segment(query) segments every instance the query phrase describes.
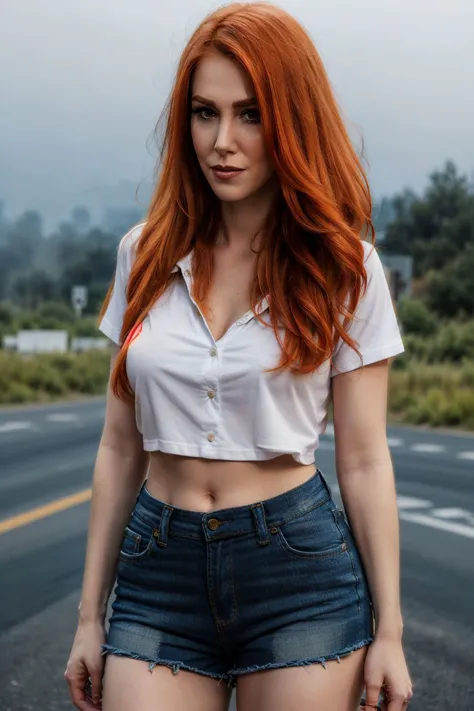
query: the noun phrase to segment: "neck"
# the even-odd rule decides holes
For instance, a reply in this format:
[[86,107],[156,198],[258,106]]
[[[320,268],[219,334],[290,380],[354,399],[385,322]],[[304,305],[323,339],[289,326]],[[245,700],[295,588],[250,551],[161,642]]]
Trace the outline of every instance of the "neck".
[[259,240],[257,236],[264,226],[273,203],[275,192],[273,186],[267,184],[261,190],[245,199],[237,202],[221,202],[221,214],[223,223],[222,230],[218,240],[221,245],[240,251],[247,251],[252,246],[259,247]]

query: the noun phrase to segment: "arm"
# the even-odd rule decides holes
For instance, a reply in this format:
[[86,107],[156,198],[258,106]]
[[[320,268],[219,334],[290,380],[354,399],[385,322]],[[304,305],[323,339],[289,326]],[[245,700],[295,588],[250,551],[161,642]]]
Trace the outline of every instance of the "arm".
[[333,412],[336,449],[336,467],[339,486],[349,522],[358,546],[365,569],[373,601],[376,624],[376,637],[401,639],[403,626],[400,604],[399,528],[394,475],[386,434],[388,366],[387,359],[337,376],[332,379]]
[[[132,407],[114,396],[108,385],[105,422],[98,450],[93,477],[92,494],[87,549],[80,612],[80,621],[104,621],[107,603],[114,582],[121,538],[141,485],[146,475],[148,456],[143,450],[142,440],[135,423],[135,414]],[[111,371],[119,349],[115,346],[111,361]]]

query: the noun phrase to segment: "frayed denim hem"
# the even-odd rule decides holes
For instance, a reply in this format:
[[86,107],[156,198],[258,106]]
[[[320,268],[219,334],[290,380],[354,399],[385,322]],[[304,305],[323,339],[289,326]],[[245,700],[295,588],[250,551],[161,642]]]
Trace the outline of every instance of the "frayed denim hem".
[[270,663],[262,665],[254,665],[247,667],[239,668],[235,668],[229,671],[229,676],[231,680],[231,684],[235,685],[236,681],[236,677],[247,674],[266,670],[306,666],[316,664],[320,664],[326,669],[326,662],[337,660],[339,664],[342,658],[351,654],[355,651],[369,645],[374,639],[374,637],[370,637],[358,643],[350,646],[335,654],[317,658],[312,658],[296,661]]
[[172,670],[173,674],[178,674],[181,669],[192,672],[215,679],[218,681],[224,681],[229,684],[231,680],[228,674],[222,674],[210,672],[195,668],[184,663],[169,660],[159,659],[152,659],[148,657],[116,648],[109,645],[101,645],[102,657],[108,654],[130,658],[148,663],[148,669],[151,673],[156,666],[165,666]]

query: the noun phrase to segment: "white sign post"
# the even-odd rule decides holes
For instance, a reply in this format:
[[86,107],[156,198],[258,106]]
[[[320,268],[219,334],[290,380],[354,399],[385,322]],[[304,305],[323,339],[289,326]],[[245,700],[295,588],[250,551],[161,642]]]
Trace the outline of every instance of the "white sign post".
[[77,317],[80,317],[84,308],[87,305],[88,293],[87,287],[78,285],[72,287],[71,296],[72,305],[75,311]]

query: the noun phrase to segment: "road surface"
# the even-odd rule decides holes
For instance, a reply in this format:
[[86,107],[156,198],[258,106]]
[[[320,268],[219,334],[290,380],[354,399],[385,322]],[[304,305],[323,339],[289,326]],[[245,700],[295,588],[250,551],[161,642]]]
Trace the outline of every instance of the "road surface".
[[[62,676],[74,631],[85,547],[90,480],[104,415],[103,398],[77,403],[0,410],[0,711],[52,711],[71,709]],[[405,627],[404,646],[416,690],[409,711],[474,711],[474,436],[449,434],[402,427],[389,427],[389,440],[395,466],[401,523],[402,570],[402,596]],[[334,439],[330,427],[317,454],[317,461],[338,496],[334,465]]]

